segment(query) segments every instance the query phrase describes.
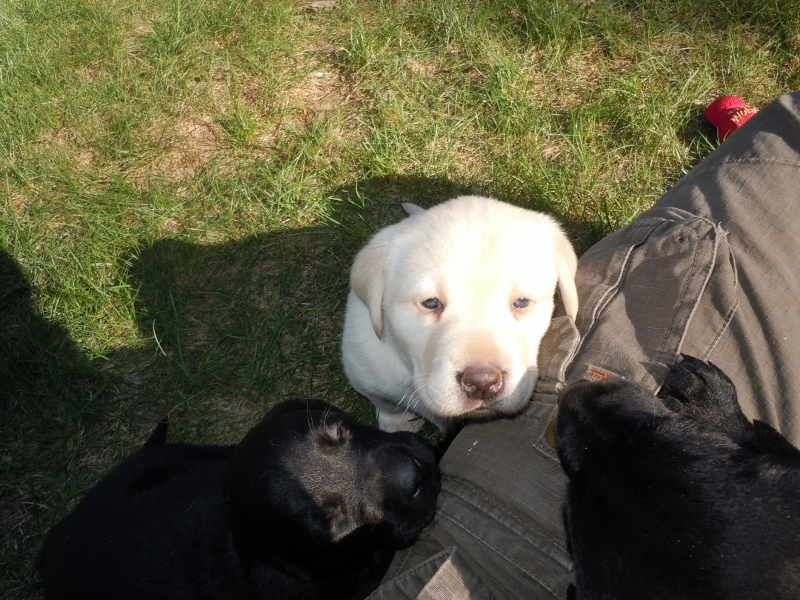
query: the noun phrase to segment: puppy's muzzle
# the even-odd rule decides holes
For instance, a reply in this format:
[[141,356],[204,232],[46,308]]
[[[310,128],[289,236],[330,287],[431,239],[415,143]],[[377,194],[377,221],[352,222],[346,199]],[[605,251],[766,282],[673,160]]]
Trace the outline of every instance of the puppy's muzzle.
[[494,402],[504,386],[504,380],[502,371],[496,367],[480,366],[470,366],[465,369],[463,373],[458,374],[457,377],[460,386],[469,398],[483,401],[488,404]]

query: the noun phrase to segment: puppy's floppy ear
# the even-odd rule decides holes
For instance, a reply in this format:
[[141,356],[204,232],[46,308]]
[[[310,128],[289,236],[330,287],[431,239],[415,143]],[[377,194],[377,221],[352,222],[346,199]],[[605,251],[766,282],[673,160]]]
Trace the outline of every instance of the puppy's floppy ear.
[[387,227],[377,233],[357,255],[350,272],[350,282],[351,288],[356,295],[368,308],[371,322],[377,337],[381,339],[382,327],[382,304],[387,274],[388,260],[392,244],[396,236],[398,224]]
[[567,314],[574,322],[578,311],[578,295],[575,283],[575,276],[577,269],[577,257],[571,243],[563,232],[558,228],[554,235],[555,253],[557,266],[558,284],[561,296]]

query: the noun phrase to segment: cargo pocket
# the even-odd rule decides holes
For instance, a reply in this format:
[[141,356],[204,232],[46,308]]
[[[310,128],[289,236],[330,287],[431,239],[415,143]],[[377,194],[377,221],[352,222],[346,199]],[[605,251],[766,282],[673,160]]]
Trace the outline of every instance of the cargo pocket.
[[724,231],[713,222],[679,209],[650,210],[649,216],[638,220],[595,245],[580,259],[577,282],[582,303],[576,325],[582,337],[568,360],[567,380],[621,376],[655,390],[661,385],[669,365],[682,353],[706,358],[730,322],[737,305],[737,284],[735,263]]

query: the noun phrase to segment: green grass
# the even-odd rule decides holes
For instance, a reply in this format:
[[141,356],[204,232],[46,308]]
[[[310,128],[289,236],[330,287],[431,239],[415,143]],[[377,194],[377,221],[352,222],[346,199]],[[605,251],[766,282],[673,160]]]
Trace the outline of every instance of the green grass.
[[564,222],[580,251],[641,213],[716,145],[714,130],[702,120],[702,108],[722,93],[734,93],[759,106],[800,86],[800,25],[797,0],[720,1],[716,0],[484,0],[346,1],[327,11],[308,10],[302,2],[267,0],[109,0],[0,0],[0,528],[0,596],[29,599],[41,595],[35,561],[44,534],[110,467],[145,440],[156,419],[169,415],[173,441],[233,442],[281,397],[324,397],[370,421],[371,405],[348,387],[339,364],[339,342],[350,260],[373,231],[401,218],[400,201],[430,205],[464,191],[483,193],[555,215]]

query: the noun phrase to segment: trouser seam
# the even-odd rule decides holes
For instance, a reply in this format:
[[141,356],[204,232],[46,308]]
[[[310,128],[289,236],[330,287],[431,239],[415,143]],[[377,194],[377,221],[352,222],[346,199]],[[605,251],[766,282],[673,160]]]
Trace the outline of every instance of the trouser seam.
[[[535,548],[564,567],[571,570],[571,561],[565,561],[557,555],[546,553],[541,547],[535,543],[540,536],[527,535],[521,525],[522,520],[507,508],[495,503],[494,508],[503,515],[507,522],[503,521],[493,514],[482,511],[486,515],[522,539],[529,543]],[[455,476],[450,476],[449,479],[461,487],[480,497],[485,498],[483,493],[465,480]],[[471,500],[449,487],[445,492],[476,508],[480,508]],[[548,541],[566,555],[566,549],[562,540],[558,540],[548,535]],[[447,514],[445,510],[440,509],[441,514]],[[457,518],[451,515],[451,520]]]
[[[440,517],[450,521],[455,525],[466,532],[472,537],[479,540],[492,550],[525,573],[555,597],[559,596],[553,588],[537,576],[537,573],[524,566],[505,553],[502,549],[491,543],[487,539],[468,528],[465,524],[458,520],[453,516],[447,513],[442,513]],[[555,577],[559,575],[548,569],[548,573]]]

